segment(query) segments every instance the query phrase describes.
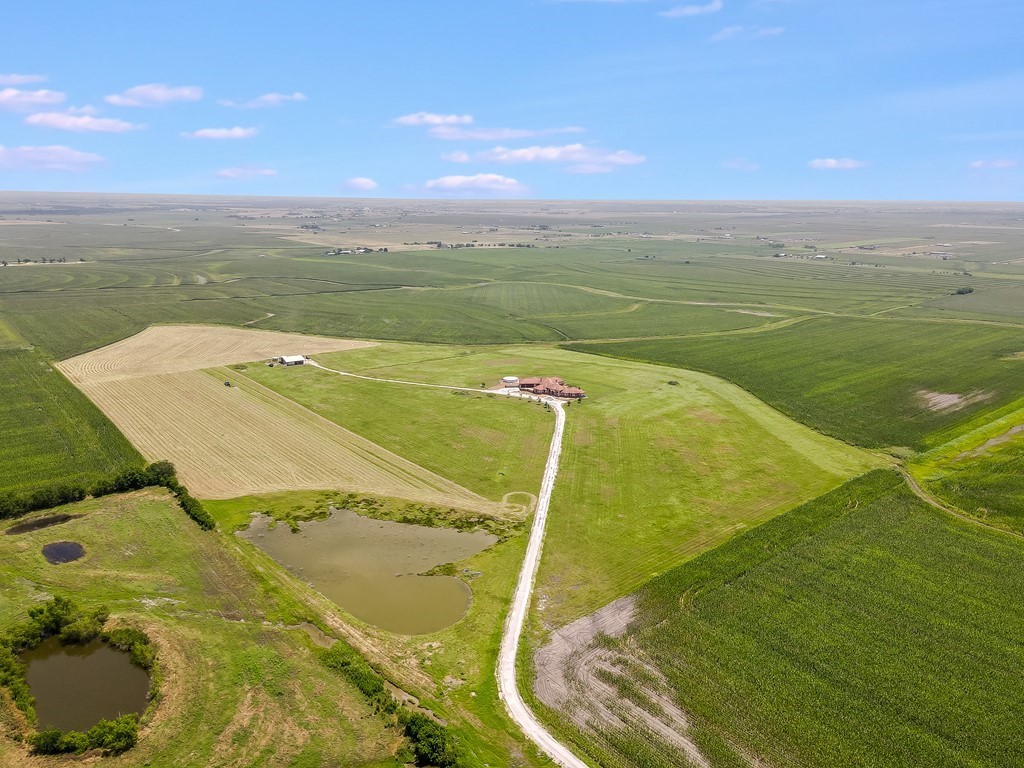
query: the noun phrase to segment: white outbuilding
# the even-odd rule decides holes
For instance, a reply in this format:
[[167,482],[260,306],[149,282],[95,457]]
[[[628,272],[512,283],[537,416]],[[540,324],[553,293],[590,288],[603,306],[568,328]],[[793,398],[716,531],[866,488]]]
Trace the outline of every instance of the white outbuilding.
[[280,363],[285,366],[302,365],[304,364],[306,360],[304,356],[300,355],[285,355],[280,357]]
[[518,376],[503,376],[502,381],[503,386],[508,387],[518,387],[520,382]]

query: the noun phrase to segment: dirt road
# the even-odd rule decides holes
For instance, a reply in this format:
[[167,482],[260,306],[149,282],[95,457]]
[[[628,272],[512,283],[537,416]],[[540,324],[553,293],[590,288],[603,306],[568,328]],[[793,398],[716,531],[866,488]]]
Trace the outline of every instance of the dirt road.
[[[541,723],[523,699],[518,689],[516,677],[516,659],[526,618],[532,597],[542,549],[550,500],[558,470],[566,418],[563,403],[553,398],[536,396],[515,390],[500,390],[501,393],[541,401],[549,404],[556,419],[527,549],[523,562],[501,640],[496,672],[500,697],[512,718],[535,744],[558,765],[568,768],[588,768],[587,764],[578,758]],[[336,374],[375,381],[452,390],[481,391],[476,389],[370,377],[331,369],[310,360],[312,365]]]

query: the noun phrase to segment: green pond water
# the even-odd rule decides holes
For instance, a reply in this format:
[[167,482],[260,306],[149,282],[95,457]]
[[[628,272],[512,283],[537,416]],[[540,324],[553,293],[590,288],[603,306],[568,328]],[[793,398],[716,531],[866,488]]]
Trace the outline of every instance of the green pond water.
[[131,662],[128,654],[112,648],[99,640],[83,645],[61,645],[57,637],[50,637],[36,648],[24,653],[21,658],[28,664],[27,681],[34,699],[39,728],[55,727],[65,730],[86,731],[102,719],[111,719],[123,714],[143,712],[148,705],[149,674]]
[[482,532],[463,532],[446,528],[435,528],[371,519],[346,510],[335,510],[327,519],[300,524],[300,531],[294,534],[286,524],[272,525],[271,517],[255,516],[250,528],[238,534],[256,545],[278,562],[357,618],[383,629],[402,634],[423,634],[446,628],[460,619],[469,607],[472,596],[470,588],[456,577],[417,575],[438,565],[458,561],[484,550],[496,541],[498,537]]

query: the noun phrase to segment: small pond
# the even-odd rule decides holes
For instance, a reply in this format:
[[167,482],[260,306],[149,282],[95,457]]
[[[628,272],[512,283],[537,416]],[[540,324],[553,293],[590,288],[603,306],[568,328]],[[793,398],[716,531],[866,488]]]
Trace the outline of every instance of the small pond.
[[458,621],[469,607],[473,593],[463,581],[455,577],[416,575],[442,564],[461,560],[485,549],[497,541],[497,537],[483,532],[466,532],[371,519],[346,510],[335,510],[327,519],[300,524],[300,531],[295,533],[283,522],[272,527],[271,517],[257,516],[248,530],[239,533],[347,611],[364,621],[389,631],[404,634],[422,634],[440,630]]
[[36,531],[82,517],[84,515],[62,513],[43,517],[33,520],[16,524],[6,529],[5,535],[14,535]]
[[63,564],[77,560],[84,556],[85,550],[83,546],[78,542],[66,541],[59,541],[46,544],[42,549],[42,554],[49,564]]
[[22,657],[27,664],[27,682],[34,697],[39,728],[55,727],[65,730],[86,731],[102,719],[111,719],[123,714],[143,712],[148,705],[149,674],[131,662],[128,654],[112,648],[99,640],[83,645],[61,645],[57,637],[50,637],[36,648],[24,653]]

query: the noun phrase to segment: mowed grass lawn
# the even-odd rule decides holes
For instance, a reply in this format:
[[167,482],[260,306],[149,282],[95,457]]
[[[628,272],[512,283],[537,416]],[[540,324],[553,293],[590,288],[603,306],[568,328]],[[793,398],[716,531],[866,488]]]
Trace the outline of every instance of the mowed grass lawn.
[[[554,423],[535,403],[493,395],[440,390],[354,379],[308,366],[271,368],[252,364],[244,370],[236,372],[283,395],[350,430],[495,502],[509,492],[537,493]],[[334,358],[339,370],[345,370],[346,356]]]
[[[165,686],[152,719],[145,723],[139,745],[121,757],[104,759],[109,766],[367,765],[392,766],[390,746],[396,738],[370,710],[359,693],[339,676],[325,673],[303,632],[280,628],[306,618],[301,609],[241,565],[219,534],[200,531],[165,492],[145,491],[88,501],[60,509],[85,516],[55,527],[13,536],[0,535],[0,631],[25,618],[28,608],[54,594],[68,595],[84,607],[107,605],[116,619],[142,626],[156,642]],[[75,540],[87,549],[83,560],[57,566],[47,564],[40,551],[45,542]],[[0,737],[0,766],[30,765],[22,746]]]
[[757,756],[769,765],[883,768],[966,766],[1010,767],[1024,765],[1024,735],[1018,720],[1024,705],[1024,645],[1024,541],[945,514],[916,499],[894,472],[879,470],[768,523],[662,576],[640,591],[636,620],[618,646],[627,654],[639,654],[666,675],[680,705],[693,716],[698,729],[710,730],[733,749],[721,747],[715,765],[742,766]]
[[[850,443],[876,448],[908,446],[921,451],[946,442],[971,420],[995,414],[1024,397],[1024,360],[1011,357],[1024,350],[1024,329],[964,323],[828,318],[816,318],[762,333],[701,338],[573,345],[574,350],[706,371],[734,382],[795,419]],[[919,392],[959,395],[969,399],[965,406],[931,410]]]
[[[318,356],[326,365],[370,375],[470,386],[497,380],[503,375],[559,375],[587,390],[589,398],[570,406],[560,472],[555,486],[539,583],[539,604],[545,625],[559,626],[639,587],[648,579],[747,528],[814,497],[879,464],[879,460],[869,454],[820,435],[778,413],[739,388],[704,374],[537,347],[458,348],[387,344],[372,348]],[[511,413],[522,407],[517,403],[507,404]]]
[[0,349],[0,491],[24,489],[63,481],[90,483],[131,466],[142,464],[142,458],[114,426],[94,405],[42,356],[27,349]]

